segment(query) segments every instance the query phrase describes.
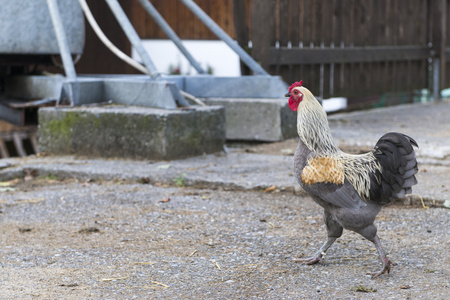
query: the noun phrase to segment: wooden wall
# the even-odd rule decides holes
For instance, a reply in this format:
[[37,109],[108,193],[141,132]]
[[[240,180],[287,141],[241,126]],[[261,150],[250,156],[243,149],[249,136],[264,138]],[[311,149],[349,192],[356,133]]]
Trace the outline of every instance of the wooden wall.
[[[86,20],[85,21],[86,37],[84,51],[79,62],[75,65],[77,73],[82,74],[119,74],[136,73],[136,71],[118,58],[100,41]],[[131,45],[112,14],[108,6],[104,0],[88,0],[87,3],[98,24],[108,38],[122,51],[130,55],[131,53]],[[128,15],[136,0],[120,0],[119,3]]]
[[[218,39],[189,9],[178,0],[152,0],[151,2],[153,5],[177,34],[183,39]],[[236,37],[233,19],[233,0],[222,0],[218,1],[204,0],[195,0],[195,3],[206,13],[229,35],[234,38]],[[131,1],[137,3],[132,5],[130,14],[133,18],[133,23],[138,33],[142,38],[151,39],[167,39],[165,35],[148,15],[136,1]],[[248,7],[251,0],[239,0],[245,2]],[[247,16],[249,26],[250,18]]]
[[[114,56],[99,40],[86,21],[86,41],[84,53],[76,66],[77,73],[86,74],[136,73],[136,71]],[[182,39],[218,39],[213,33],[178,0],[151,0],[151,2],[172,28]],[[88,0],[87,2],[100,27],[116,46],[127,54],[131,55],[131,46],[109,9],[104,0]],[[139,35],[143,39],[167,39],[164,33],[136,0],[119,0],[121,5]],[[194,0],[198,5],[223,29],[232,37],[236,37],[233,19],[233,0]],[[246,7],[250,7],[250,0],[236,0],[243,1]],[[249,9],[246,9],[248,27],[250,24]]]
[[[441,89],[450,86],[450,63],[446,62],[445,57],[450,57],[450,38],[445,37],[450,34],[450,9],[449,0],[234,0],[194,0],[200,7],[232,37],[237,39],[244,48],[251,39],[253,46],[251,54],[271,75],[281,75],[287,83],[302,80],[316,94],[324,97],[345,96],[360,102],[378,100],[382,94],[408,92],[432,86],[430,57],[442,58]],[[217,39],[179,0],[151,0],[151,2],[182,39]],[[133,69],[118,59],[105,48],[86,23],[86,45],[84,53],[76,68],[79,73],[136,73]],[[132,48],[103,0],[87,0],[94,14],[107,36],[119,47],[129,54]],[[121,4],[140,36],[145,39],[166,39],[166,37],[136,0],[120,0]],[[361,48],[372,48],[350,55],[353,59],[320,62],[327,56],[340,58],[332,49],[357,50]],[[299,51],[290,53],[289,59],[283,61],[283,51],[288,52],[293,48]],[[307,54],[306,50],[325,50]],[[359,61],[354,57],[362,57]]]
[[[306,0],[263,0],[252,2],[252,30],[253,54],[271,74],[279,74],[288,82],[302,80],[316,95],[329,96],[369,97],[388,92],[409,91],[428,87],[428,45],[431,36],[429,0],[406,1],[400,0],[328,0],[322,1]],[[415,51],[423,53],[415,58],[411,56],[391,61],[389,55],[384,62],[361,54],[361,62],[345,62],[352,59],[339,59],[333,48],[347,49],[373,46],[374,54],[377,48],[384,51],[397,46],[414,46]],[[272,54],[279,52],[276,48],[283,48],[309,50],[330,50],[328,51],[316,51],[318,57],[307,62],[300,58],[307,51],[297,51],[297,63],[278,63]],[[334,54],[335,63],[318,63],[324,54]]]

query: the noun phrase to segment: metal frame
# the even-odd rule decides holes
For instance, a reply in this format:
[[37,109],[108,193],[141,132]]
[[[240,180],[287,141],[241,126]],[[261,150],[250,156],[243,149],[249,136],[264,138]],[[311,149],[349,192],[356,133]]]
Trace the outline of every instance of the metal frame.
[[55,32],[65,72],[66,76],[69,80],[76,80],[77,75],[76,73],[69,46],[64,29],[59,9],[58,5],[56,0],[47,0],[47,3]]
[[157,69],[144,47],[140,38],[120,5],[117,0],[105,0],[115,17],[124,32],[132,45],[137,51],[149,73],[152,78],[157,79],[160,75]]
[[243,49],[218,25],[192,0],[180,0],[183,4],[203,22],[217,37],[225,42],[241,59],[254,73],[256,75],[270,75]]
[[203,74],[207,74],[200,65],[190,53],[183,45],[181,40],[178,36],[170,26],[159,13],[151,3],[149,0],[138,0],[138,1],[146,11],[154,20],[157,24],[164,32],[174,43],[190,63],[197,71],[198,73]]
[[[279,76],[271,76],[206,14],[192,0],[179,0],[185,5],[215,34],[236,52],[244,63],[252,69],[255,75],[234,77],[219,77],[206,74],[199,64],[183,45],[180,39],[148,0],[138,0],[145,10],[157,23],[193,66],[201,74],[194,76],[185,76],[163,75],[158,71],[150,57],[144,48],[141,40],[117,0],[105,0],[107,4],[133,46],[138,52],[149,75],[99,75],[77,76],[68,43],[66,34],[64,30],[57,0],[47,0],[47,3],[63,63],[65,76],[10,76],[5,79],[5,89],[3,98],[0,104],[0,118],[5,119],[17,125],[23,125],[25,121],[24,109],[54,102],[58,105],[67,104],[72,106],[87,105],[111,100],[115,103],[127,105],[137,105],[157,107],[167,109],[174,109],[180,106],[189,106],[181,92],[182,89],[196,97],[255,98],[280,98],[287,86]],[[18,103],[11,99],[42,99],[46,101],[31,101]]]

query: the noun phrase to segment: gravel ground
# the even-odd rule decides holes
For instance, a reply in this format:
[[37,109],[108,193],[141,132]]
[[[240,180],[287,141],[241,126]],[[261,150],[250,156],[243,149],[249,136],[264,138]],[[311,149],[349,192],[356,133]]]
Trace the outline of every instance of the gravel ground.
[[447,299],[449,290],[449,209],[391,206],[382,210],[377,219],[380,237],[389,255],[397,264],[391,273],[372,280],[366,273],[382,267],[373,245],[348,230],[329,251],[323,262],[313,266],[306,266],[292,262],[292,258],[307,256],[318,249],[327,236],[321,217],[321,209],[308,198],[290,193],[253,191],[244,192],[161,186],[120,181],[82,182],[39,177],[29,181],[15,183],[14,189],[0,193],[1,215],[0,262],[1,266],[0,299],[265,299]]

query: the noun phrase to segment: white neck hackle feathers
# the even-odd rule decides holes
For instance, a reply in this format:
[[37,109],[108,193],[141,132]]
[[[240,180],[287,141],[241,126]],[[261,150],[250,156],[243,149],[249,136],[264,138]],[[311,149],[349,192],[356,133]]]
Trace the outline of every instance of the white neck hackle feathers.
[[299,104],[297,112],[297,130],[300,138],[305,145],[309,150],[314,152],[319,157],[331,157],[342,163],[343,170],[345,178],[351,183],[362,199],[366,200],[369,198],[370,180],[370,174],[376,172],[377,170],[381,172],[381,167],[375,158],[373,152],[359,155],[354,155],[345,153],[340,150],[335,143],[328,124],[327,116],[320,103],[309,90],[303,87],[297,87],[303,95],[303,99]]
[[339,151],[339,150],[335,144],[328,124],[327,116],[320,103],[309,90],[303,87],[298,88],[303,95],[303,99],[299,104],[297,112],[297,131],[304,144],[312,151],[316,152],[319,154],[325,154],[332,155]]

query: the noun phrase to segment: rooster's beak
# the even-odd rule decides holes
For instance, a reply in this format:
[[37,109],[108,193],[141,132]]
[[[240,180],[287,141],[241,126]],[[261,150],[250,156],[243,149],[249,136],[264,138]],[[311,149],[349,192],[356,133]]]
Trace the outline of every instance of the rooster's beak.
[[285,94],[285,97],[291,97],[291,94],[289,92]]

